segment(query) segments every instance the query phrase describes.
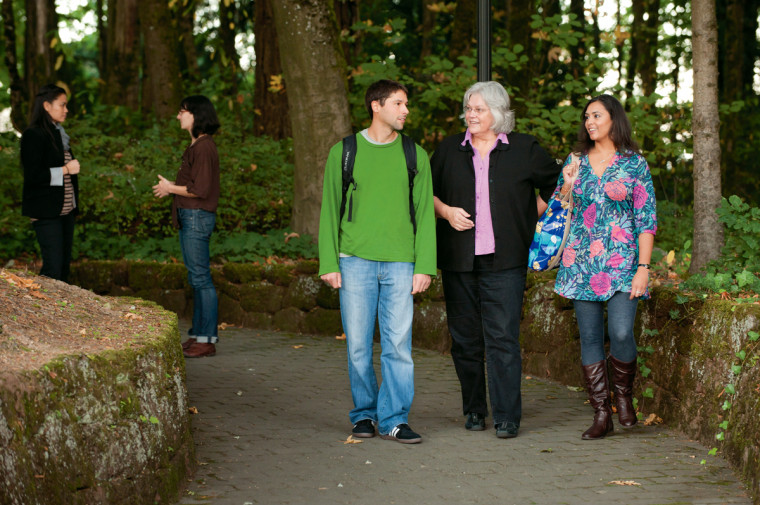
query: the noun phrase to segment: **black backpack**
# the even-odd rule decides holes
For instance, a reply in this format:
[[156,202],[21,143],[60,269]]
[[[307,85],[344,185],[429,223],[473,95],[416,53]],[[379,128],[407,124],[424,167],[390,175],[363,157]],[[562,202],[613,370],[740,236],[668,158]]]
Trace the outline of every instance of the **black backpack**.
[[[347,195],[350,185],[353,185],[356,191],[357,185],[353,177],[353,171],[357,147],[356,133],[343,138],[342,163],[342,197],[339,223],[345,213]],[[418,172],[416,168],[417,163],[416,154],[416,147],[414,141],[409,137],[404,135],[399,132],[402,138],[402,145],[406,161],[409,185],[409,210],[414,232],[416,235],[416,225],[415,212],[413,200],[413,189],[414,179]],[[348,202],[348,221],[352,222],[352,206],[353,192]]]

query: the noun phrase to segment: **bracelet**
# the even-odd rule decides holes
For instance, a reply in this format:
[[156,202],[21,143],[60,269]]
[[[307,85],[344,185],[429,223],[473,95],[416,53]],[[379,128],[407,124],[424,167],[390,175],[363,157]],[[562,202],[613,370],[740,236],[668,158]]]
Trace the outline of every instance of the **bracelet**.
[[643,267],[647,269],[648,271],[651,267],[650,266],[650,264],[640,263],[639,262],[638,267]]

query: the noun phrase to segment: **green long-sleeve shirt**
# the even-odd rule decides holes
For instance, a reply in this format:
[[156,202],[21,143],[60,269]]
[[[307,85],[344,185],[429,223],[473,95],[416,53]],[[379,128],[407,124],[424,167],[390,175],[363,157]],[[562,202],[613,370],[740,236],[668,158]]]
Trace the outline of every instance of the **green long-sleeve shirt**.
[[344,254],[374,261],[401,262],[414,262],[414,274],[436,275],[435,223],[431,173],[428,154],[417,145],[417,174],[414,181],[413,194],[417,227],[416,237],[410,218],[408,177],[400,134],[391,144],[372,144],[359,133],[353,175],[357,185],[349,188],[347,200],[353,195],[352,221],[348,223],[348,205],[338,227],[342,191],[342,175],[341,171],[342,141],[331,147],[325,170],[319,233],[319,274],[339,272],[339,255]]

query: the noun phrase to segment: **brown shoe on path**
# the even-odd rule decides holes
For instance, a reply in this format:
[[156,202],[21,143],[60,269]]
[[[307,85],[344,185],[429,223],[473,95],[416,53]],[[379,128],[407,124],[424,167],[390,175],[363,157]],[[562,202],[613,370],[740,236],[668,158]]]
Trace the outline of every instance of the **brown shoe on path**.
[[216,351],[215,344],[211,343],[201,343],[195,342],[182,352],[186,358],[191,358],[210,357],[215,355]]

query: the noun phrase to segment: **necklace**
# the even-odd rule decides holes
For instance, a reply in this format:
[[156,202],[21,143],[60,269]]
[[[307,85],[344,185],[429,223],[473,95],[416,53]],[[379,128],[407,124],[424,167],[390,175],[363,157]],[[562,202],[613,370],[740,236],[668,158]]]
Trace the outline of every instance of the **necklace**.
[[608,154],[605,158],[600,160],[599,163],[601,164],[607,162],[613,156],[616,154],[616,151],[611,152],[613,153]]

